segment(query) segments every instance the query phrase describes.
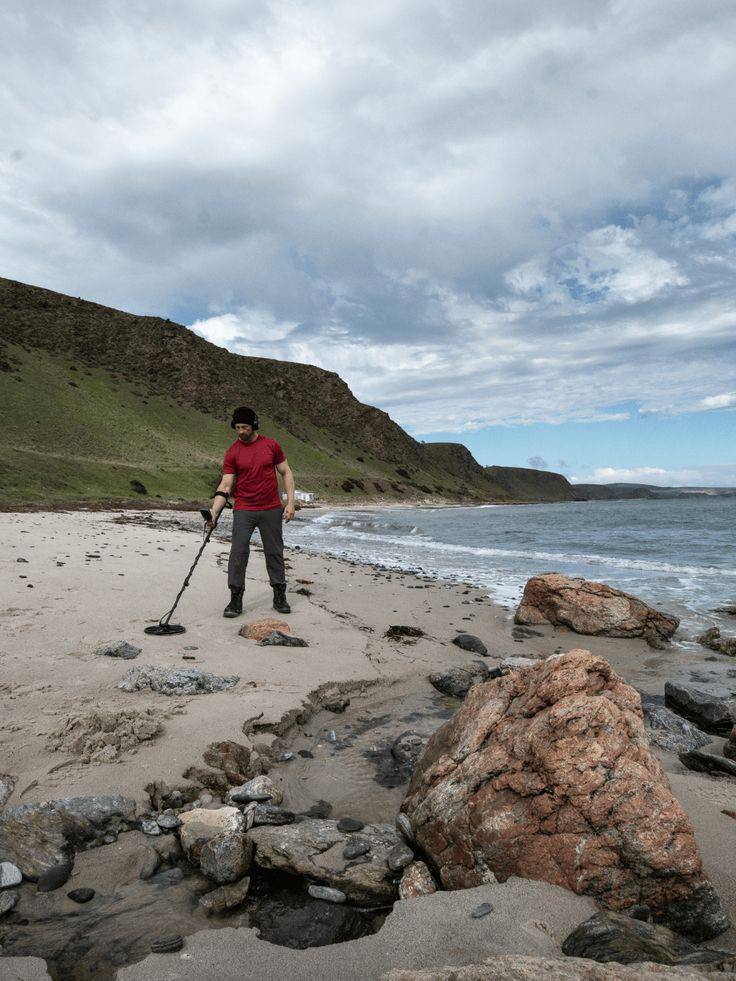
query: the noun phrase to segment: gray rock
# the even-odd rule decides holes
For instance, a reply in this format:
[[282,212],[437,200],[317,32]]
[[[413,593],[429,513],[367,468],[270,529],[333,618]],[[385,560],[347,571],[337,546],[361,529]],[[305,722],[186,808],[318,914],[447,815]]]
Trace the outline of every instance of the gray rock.
[[152,953],[167,953],[176,952],[182,949],[184,945],[184,941],[182,935],[175,935],[159,938],[151,943],[150,948]]
[[0,812],[0,854],[19,867],[26,878],[36,881],[43,872],[73,860],[73,849],[99,840],[110,830],[124,829],[134,822],[136,805],[132,799],[115,795],[68,798],[37,804],[17,805]]
[[381,906],[393,903],[397,893],[394,873],[388,868],[388,854],[401,841],[396,830],[388,825],[366,825],[359,837],[370,845],[370,860],[360,864],[344,857],[344,849],[351,840],[350,833],[339,832],[336,821],[313,818],[284,826],[256,826],[248,833],[255,845],[254,863],[259,867],[292,873],[340,890],[354,903],[366,906]]
[[17,866],[10,862],[0,862],[0,889],[12,887],[20,884],[22,880],[22,875],[21,871]]
[[277,762],[288,762],[294,758],[294,753],[290,751],[286,751],[279,754],[277,758]]
[[391,747],[391,754],[398,763],[400,763],[407,772],[412,772],[416,764],[418,758],[427,742],[428,737],[412,730],[407,730],[396,738]]
[[157,851],[151,847],[147,847],[144,852],[139,865],[139,879],[143,881],[149,880],[157,871],[161,862],[161,857]]
[[141,648],[121,640],[100,648],[95,651],[95,655],[126,659],[135,659],[141,652]]
[[160,828],[165,831],[171,831],[180,826],[182,822],[179,817],[175,814],[173,810],[167,810],[157,817],[157,823]]
[[470,665],[464,666],[459,665],[440,672],[430,674],[429,681],[440,693],[457,698],[464,698],[471,686],[489,680],[490,672],[486,665],[482,662],[476,662]]
[[239,676],[220,676],[195,668],[170,668],[149,665],[130,668],[116,687],[122,690],[131,692],[150,689],[168,696],[191,695],[224,691],[235,686],[239,680]]
[[70,891],[66,894],[71,900],[79,904],[84,904],[92,900],[95,894],[95,890],[87,887],[82,887]]
[[693,751],[678,754],[680,761],[689,769],[698,772],[704,772],[716,775],[727,775],[736,778],[736,762],[720,756],[700,750],[691,750]]
[[732,952],[698,947],[668,928],[643,922],[619,913],[606,911],[597,913],[581,924],[562,943],[562,950],[567,956],[586,958],[601,962],[615,961],[624,964],[647,962],[673,965],[717,963],[734,956]]
[[150,836],[157,836],[161,834],[161,828],[159,825],[157,820],[153,819],[143,819],[141,822],[141,832]]
[[475,907],[471,912],[471,917],[477,919],[482,918],[489,914],[493,911],[493,907],[491,903],[482,903]]
[[728,735],[736,721],[736,712],[731,702],[695,687],[665,682],[665,705],[693,722],[706,732],[718,735]]
[[13,791],[16,782],[14,777],[6,774],[0,774],[0,808],[2,808],[10,797]]
[[0,917],[1,917],[13,909],[19,900],[19,893],[11,890],[0,893]]
[[234,883],[243,877],[250,869],[254,848],[252,841],[244,834],[237,832],[230,832],[216,836],[205,843],[200,854],[200,868],[205,876],[220,885]]
[[399,813],[395,821],[396,829],[403,838],[410,846],[415,847],[416,845],[416,841],[411,823],[407,815],[403,813]]
[[260,775],[237,787],[232,788],[227,794],[227,801],[235,803],[249,803],[253,802],[260,803],[269,802],[277,806],[283,802],[283,794],[268,776]]
[[38,892],[43,893],[52,892],[59,888],[67,882],[71,874],[73,867],[73,858],[55,865],[41,873],[38,877],[37,884]]
[[274,631],[260,641],[258,646],[274,646],[297,647],[309,647],[308,642],[300,638],[286,634],[280,631]]
[[666,707],[648,702],[643,704],[644,719],[647,726],[650,741],[665,751],[679,753],[701,748],[711,742],[711,737],[691,723]]
[[282,825],[294,823],[295,818],[295,814],[291,811],[268,803],[262,804],[255,805],[253,816],[253,825]]
[[342,854],[345,859],[351,860],[367,854],[370,852],[370,844],[364,841],[356,840],[346,845]]
[[347,898],[344,892],[339,889],[312,884],[308,888],[308,892],[313,898],[337,904],[345,903]]
[[479,638],[471,634],[465,633],[461,633],[454,638],[452,643],[462,649],[485,657],[488,656],[488,649]]
[[412,850],[406,843],[402,841],[392,848],[387,858],[389,868],[393,871],[401,871],[414,860],[414,854]]
[[348,833],[361,831],[365,826],[364,822],[350,817],[345,817],[338,820],[337,825],[337,830],[339,831]]
[[247,897],[250,884],[250,877],[246,876],[239,881],[231,884],[224,885],[201,896],[198,903],[205,911],[209,915],[221,913],[241,905]]

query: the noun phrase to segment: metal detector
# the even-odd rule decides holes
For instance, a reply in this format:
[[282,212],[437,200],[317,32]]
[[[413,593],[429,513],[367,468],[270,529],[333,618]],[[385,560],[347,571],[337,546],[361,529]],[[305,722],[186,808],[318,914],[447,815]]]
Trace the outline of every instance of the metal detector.
[[[187,575],[171,609],[163,615],[158,624],[144,628],[144,632],[149,635],[164,636],[183,633],[187,630],[182,624],[170,624],[171,616],[176,608],[183,593],[189,584],[192,574],[205,548],[209,541],[214,528],[209,528],[206,533],[203,542]],[[212,513],[205,508],[200,511],[206,522],[212,520]]]

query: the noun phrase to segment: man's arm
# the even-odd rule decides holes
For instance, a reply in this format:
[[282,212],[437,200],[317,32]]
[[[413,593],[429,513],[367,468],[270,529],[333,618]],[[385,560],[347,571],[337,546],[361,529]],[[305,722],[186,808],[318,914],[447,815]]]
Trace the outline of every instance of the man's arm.
[[[218,494],[213,499],[211,509],[213,520],[207,523],[207,527],[215,528],[220,513],[226,505],[226,499]],[[224,474],[216,491],[231,494],[236,478],[236,474]]]
[[294,504],[294,493],[295,487],[293,474],[286,459],[276,465],[276,471],[281,477],[284,489],[287,495],[287,501],[284,512],[284,520],[288,523],[294,516],[295,511]]

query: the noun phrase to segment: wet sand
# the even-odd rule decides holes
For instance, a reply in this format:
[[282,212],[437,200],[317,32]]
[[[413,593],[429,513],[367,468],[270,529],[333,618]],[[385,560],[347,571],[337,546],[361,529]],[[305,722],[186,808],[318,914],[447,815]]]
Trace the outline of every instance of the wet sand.
[[[666,679],[736,690],[736,666],[731,659],[676,645],[657,653],[642,641],[584,637],[549,627],[520,642],[513,635],[512,611],[492,603],[481,590],[365,567],[292,550],[288,551],[292,632],[310,642],[308,648],[261,648],[237,635],[242,622],[273,615],[262,553],[252,551],[243,618],[226,621],[221,612],[228,598],[226,568],[229,543],[213,537],[174,618],[188,627],[185,635],[148,638],[142,630],[168,610],[197,551],[201,536],[185,527],[192,516],[172,513],[73,512],[0,514],[5,546],[1,561],[4,586],[0,623],[0,772],[16,780],[8,805],[98,793],[122,793],[147,806],[146,784],[155,779],[178,785],[188,765],[202,765],[202,753],[211,742],[228,739],[269,743],[273,734],[243,735],[243,724],[260,715],[259,723],[277,723],[323,685],[336,682],[350,691],[355,719],[364,705],[383,713],[409,716],[415,705],[437,698],[426,676],[444,666],[475,660],[450,642],[458,630],[478,634],[495,660],[508,656],[538,657],[582,646],[605,657],[624,678],[645,694],[661,699]],[[736,783],[686,771],[675,756],[660,754],[674,789],[693,821],[707,870],[732,917],[736,919],[736,877],[730,859],[736,839],[736,821],[720,812],[736,806]],[[114,761],[84,763],[69,748],[53,751],[54,735],[69,718],[97,710],[149,712],[161,728],[156,738],[119,753]],[[324,731],[329,721],[316,715],[307,731],[287,734],[297,748],[326,753],[318,770],[305,757],[272,773],[302,804],[311,796],[326,798],[331,786],[340,811],[358,810],[367,793],[365,772],[355,766],[353,781],[342,779],[338,768],[353,757],[325,749]],[[320,965],[321,976],[378,977],[376,973],[339,973],[341,946],[306,953],[270,948],[245,929],[210,942],[202,933],[185,950],[200,951],[219,977],[229,977],[225,963],[237,963],[237,950],[260,959],[255,947],[268,947],[291,973],[297,962]],[[171,698],[148,691],[128,693],[114,687],[131,666],[197,667],[221,675],[239,675],[240,681],[230,692]],[[125,971],[125,977],[195,977],[193,962],[171,954],[156,960],[167,973],[153,974],[151,963]],[[461,895],[441,894],[418,903],[428,919],[418,936],[453,904],[464,911],[467,904]],[[98,646],[124,639],[144,649],[135,661],[95,656]],[[414,643],[394,642],[383,635],[391,623],[420,627],[426,634]],[[434,964],[416,944],[416,957],[395,959],[402,967]],[[376,796],[375,808],[394,806],[389,787]],[[736,930],[717,938],[719,946],[736,947]],[[297,594],[297,579],[308,580],[309,597]],[[354,943],[369,946],[385,934],[385,926],[378,936]]]

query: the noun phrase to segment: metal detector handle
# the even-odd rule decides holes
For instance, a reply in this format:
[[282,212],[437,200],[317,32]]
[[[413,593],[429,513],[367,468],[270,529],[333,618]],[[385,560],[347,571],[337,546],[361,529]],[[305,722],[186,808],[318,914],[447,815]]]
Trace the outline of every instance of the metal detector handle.
[[212,522],[213,518],[211,510],[203,508],[204,509],[200,509],[200,513],[205,521],[206,522]]

